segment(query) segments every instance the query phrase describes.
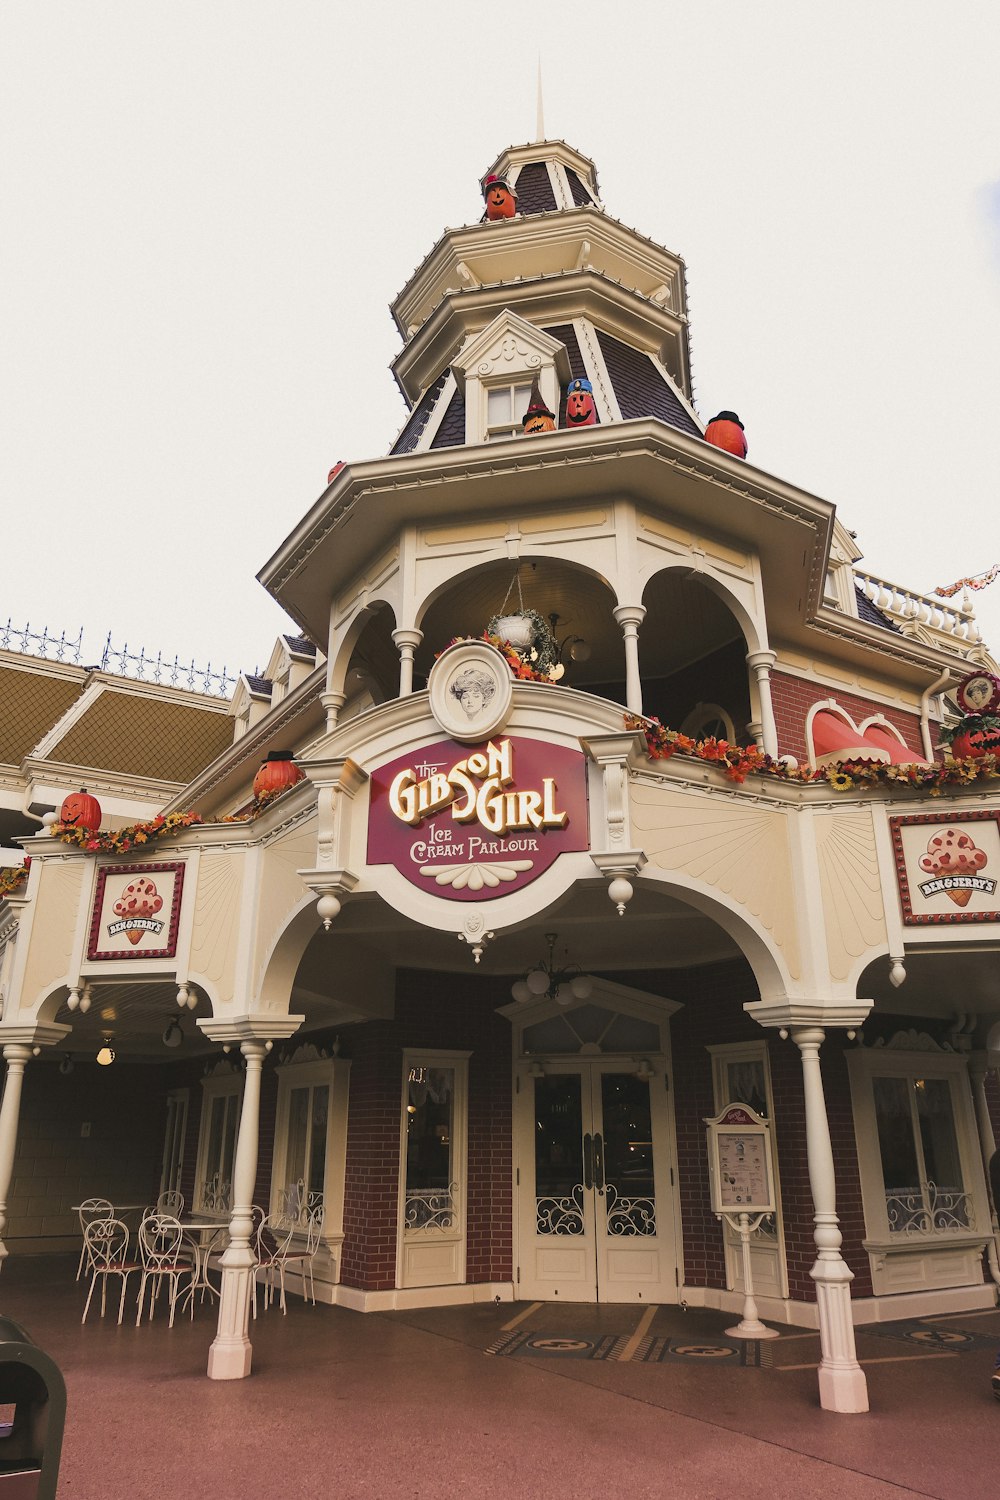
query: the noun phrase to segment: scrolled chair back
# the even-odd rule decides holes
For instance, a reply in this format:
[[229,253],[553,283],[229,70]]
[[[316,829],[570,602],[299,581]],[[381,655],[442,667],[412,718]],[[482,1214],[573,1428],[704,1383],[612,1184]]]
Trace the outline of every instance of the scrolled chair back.
[[160,1193],[156,1201],[155,1209],[157,1213],[171,1216],[179,1219],[185,1208],[185,1196],[178,1190],[167,1190]]
[[79,1216],[82,1229],[91,1219],[106,1219],[114,1216],[114,1207],[110,1200],[102,1197],[92,1197],[84,1200],[79,1206]]
[[151,1213],[145,1216],[139,1228],[139,1246],[143,1264],[148,1270],[177,1263],[182,1244],[183,1230],[178,1220],[169,1214]]
[[316,1195],[319,1201],[310,1208],[306,1222],[306,1229],[307,1239],[306,1254],[310,1256],[314,1254],[319,1244],[323,1232],[325,1221],[325,1203],[321,1195]]
[[89,1265],[93,1271],[112,1269],[124,1263],[127,1253],[129,1241],[128,1226],[122,1221],[110,1216],[91,1219],[84,1228],[84,1243]]

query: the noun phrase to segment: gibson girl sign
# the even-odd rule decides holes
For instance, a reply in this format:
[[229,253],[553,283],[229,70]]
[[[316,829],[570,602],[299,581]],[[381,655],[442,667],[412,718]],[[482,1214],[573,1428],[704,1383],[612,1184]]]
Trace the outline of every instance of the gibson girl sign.
[[1000,879],[1000,812],[994,810],[893,817],[890,822],[904,925],[936,925],[969,922],[1000,922],[1000,901],[997,890]]
[[585,756],[581,752],[525,738],[499,736],[475,747],[447,739],[394,760],[372,774],[368,834],[368,863],[393,865],[412,885],[439,896],[460,901],[487,900],[511,893],[539,877],[562,853],[589,849]]
[[175,956],[184,868],[183,862],[100,867],[98,873],[87,955],[89,960],[169,958]]

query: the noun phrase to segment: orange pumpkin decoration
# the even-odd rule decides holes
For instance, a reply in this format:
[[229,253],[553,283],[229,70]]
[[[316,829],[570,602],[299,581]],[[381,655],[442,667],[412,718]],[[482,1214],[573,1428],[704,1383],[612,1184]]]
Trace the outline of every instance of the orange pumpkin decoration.
[[504,180],[492,173],[485,180],[483,184],[487,220],[494,221],[513,218],[516,213],[516,195]]
[[253,792],[256,797],[283,791],[297,783],[304,778],[304,773],[294,763],[293,756],[295,752],[288,750],[270,751],[256,774],[253,783]]
[[568,427],[577,427],[597,424],[597,413],[592,392],[592,384],[588,380],[577,378],[571,382],[567,389],[566,412],[566,422]]
[[979,759],[988,754],[1000,756],[1000,731],[981,722],[978,726],[970,727],[955,735],[950,747],[950,752],[954,759]]
[[744,460],[748,450],[743,425],[736,413],[731,411],[722,411],[708,423],[704,436],[707,442]]
[[79,792],[72,793],[65,798],[61,806],[59,819],[62,824],[90,830],[99,830],[102,819],[102,809],[97,798],[89,794],[85,788],[81,788]]
[[541,395],[537,371],[533,378],[527,409],[522,419],[522,429],[525,434],[553,431],[557,428],[554,415],[546,405]]

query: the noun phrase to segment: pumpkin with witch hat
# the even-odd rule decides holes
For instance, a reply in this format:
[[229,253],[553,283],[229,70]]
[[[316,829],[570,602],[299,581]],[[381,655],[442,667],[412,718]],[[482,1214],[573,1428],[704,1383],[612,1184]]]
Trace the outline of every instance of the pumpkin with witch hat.
[[522,428],[525,435],[553,431],[557,428],[554,414],[546,405],[541,395],[537,371],[533,377],[528,406],[522,419]]
[[482,187],[486,208],[486,219],[492,221],[513,218],[516,214],[516,194],[504,179],[491,173],[483,182]]

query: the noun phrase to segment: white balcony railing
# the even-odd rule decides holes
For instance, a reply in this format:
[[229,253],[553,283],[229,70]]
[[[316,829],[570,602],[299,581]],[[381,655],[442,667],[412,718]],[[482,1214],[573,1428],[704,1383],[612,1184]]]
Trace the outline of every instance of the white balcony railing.
[[966,593],[961,606],[936,599],[899,586],[871,574],[855,570],[855,578],[859,587],[872,604],[896,624],[905,635],[921,635],[932,640],[936,639],[951,649],[963,645],[970,649],[980,646],[982,639],[971,603]]

